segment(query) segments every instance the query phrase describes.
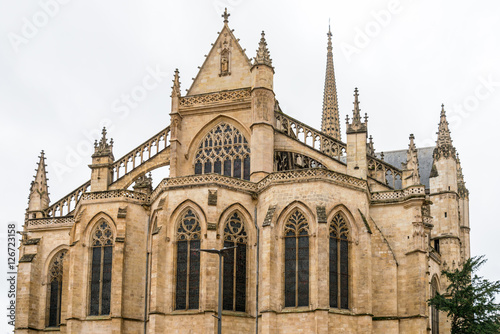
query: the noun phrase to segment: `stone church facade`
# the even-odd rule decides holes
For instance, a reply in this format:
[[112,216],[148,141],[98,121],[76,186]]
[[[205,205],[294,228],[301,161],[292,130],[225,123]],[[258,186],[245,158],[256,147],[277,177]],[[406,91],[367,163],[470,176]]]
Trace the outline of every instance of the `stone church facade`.
[[[223,260],[223,333],[449,333],[447,317],[426,305],[432,294],[447,287],[440,270],[459,267],[470,255],[468,197],[459,159],[451,140],[444,105],[441,110],[436,147],[416,149],[413,134],[401,151],[377,153],[369,136],[367,117],[361,117],[358,89],[354,93],[354,109],[346,124],[345,143],[341,137],[331,39],[328,32],[327,63],[321,132],[287,115],[278,104],[273,91],[274,68],[263,32],[254,60],[248,58],[229,26],[228,15],[225,11],[223,27],[186,95],[181,96],[179,71],[174,74],[170,125],[119,159],[113,157],[113,142],[104,130],[92,156],[90,180],[53,204],[49,201],[44,152],[40,155],[36,177],[31,186],[18,267],[16,334],[50,332],[73,333],[214,333],[217,326],[218,256],[198,250],[228,247]],[[170,175],[153,188],[149,171],[170,165]]]

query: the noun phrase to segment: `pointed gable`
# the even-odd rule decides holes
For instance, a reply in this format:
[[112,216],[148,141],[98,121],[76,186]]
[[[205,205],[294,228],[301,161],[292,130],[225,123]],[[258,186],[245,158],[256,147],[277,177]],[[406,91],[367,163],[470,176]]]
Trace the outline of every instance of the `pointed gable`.
[[219,91],[236,89],[250,87],[252,84],[250,69],[251,69],[251,62],[240,45],[225,21],[224,26],[212,48],[209,53],[188,92],[187,95],[195,95]]

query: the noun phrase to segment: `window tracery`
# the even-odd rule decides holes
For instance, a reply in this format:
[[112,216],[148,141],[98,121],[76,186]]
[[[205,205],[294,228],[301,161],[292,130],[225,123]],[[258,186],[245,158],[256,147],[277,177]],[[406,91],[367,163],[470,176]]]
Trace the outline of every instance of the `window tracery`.
[[322,164],[310,157],[302,154],[290,152],[282,151],[275,151],[275,171],[281,171],[292,170],[310,168],[322,168],[323,166]]
[[[433,304],[431,307],[431,333],[434,334],[439,334],[439,312],[436,307]],[[434,276],[431,282],[431,298],[435,297],[435,296],[438,291],[438,284],[437,280]]]
[[91,243],[92,255],[90,290],[90,315],[110,315],[111,288],[112,262],[114,241],[113,232],[109,224],[104,219],[97,224],[92,235]]
[[190,207],[182,215],[177,230],[177,261],[176,284],[176,310],[198,309],[199,305],[199,286],[200,264],[200,251],[201,227],[198,217]]
[[349,308],[349,248],[348,242],[349,236],[349,231],[347,223],[343,215],[338,212],[333,218],[329,225],[330,243],[329,258],[330,268],[330,307],[336,308],[347,309]]
[[221,122],[212,129],[205,137],[199,146],[195,156],[195,174],[204,174],[213,173],[250,180],[250,146],[247,140],[235,126],[224,122]]
[[63,265],[65,256],[68,251],[64,250],[56,254],[53,259],[49,267],[48,278],[49,312],[48,327],[57,327],[60,325],[61,317],[62,283],[63,281]]
[[225,222],[224,231],[224,247],[231,247],[236,246],[237,248],[226,251],[224,255],[223,278],[223,309],[227,310],[245,312],[246,298],[246,250],[248,237],[243,219],[238,212],[233,212]]
[[285,307],[290,307],[307,306],[309,303],[309,226],[307,220],[302,212],[296,208],[289,217],[285,225],[284,237],[285,239]]

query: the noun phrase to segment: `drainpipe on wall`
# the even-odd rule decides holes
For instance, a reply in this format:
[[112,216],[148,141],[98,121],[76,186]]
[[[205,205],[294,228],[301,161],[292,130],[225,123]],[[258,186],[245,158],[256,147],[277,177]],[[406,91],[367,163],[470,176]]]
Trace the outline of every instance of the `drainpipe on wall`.
[[256,318],[255,329],[255,333],[258,334],[258,328],[259,306],[259,268],[260,246],[260,231],[257,222],[257,206],[255,206],[254,211],[254,222],[257,233],[257,243],[256,254],[257,252],[256,259]]

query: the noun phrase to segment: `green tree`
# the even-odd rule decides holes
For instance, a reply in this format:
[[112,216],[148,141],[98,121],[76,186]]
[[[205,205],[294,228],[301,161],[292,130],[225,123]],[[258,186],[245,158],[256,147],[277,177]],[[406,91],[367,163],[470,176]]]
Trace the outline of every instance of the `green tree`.
[[444,294],[436,293],[436,295],[428,301],[430,305],[441,311],[447,312],[451,322],[451,334],[487,334],[491,333],[498,334],[500,331],[500,304],[495,303],[495,295],[500,293],[500,281],[491,282],[484,278],[477,275],[476,272],[486,261],[483,256],[469,258],[463,265],[462,268],[449,271],[444,270],[442,273],[450,283]]

